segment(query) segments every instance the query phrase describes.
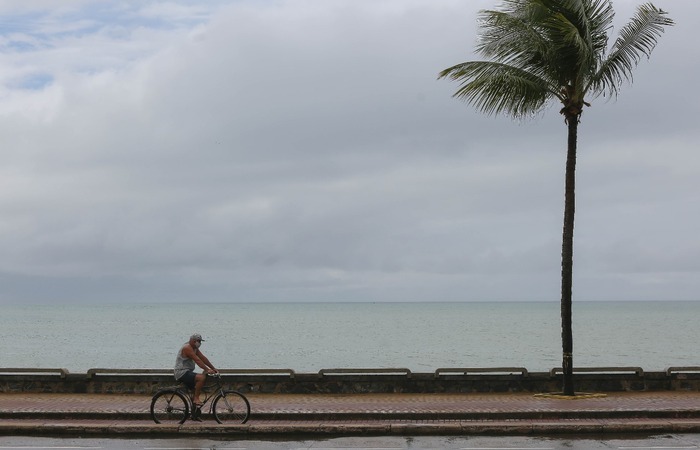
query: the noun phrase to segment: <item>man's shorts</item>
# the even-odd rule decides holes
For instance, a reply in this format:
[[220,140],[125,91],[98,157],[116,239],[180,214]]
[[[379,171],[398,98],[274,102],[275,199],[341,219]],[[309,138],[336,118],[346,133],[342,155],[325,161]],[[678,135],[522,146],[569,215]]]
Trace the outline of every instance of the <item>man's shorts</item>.
[[189,371],[184,374],[184,375],[180,377],[177,381],[183,382],[189,389],[194,389],[195,387],[195,379],[196,375],[194,371]]

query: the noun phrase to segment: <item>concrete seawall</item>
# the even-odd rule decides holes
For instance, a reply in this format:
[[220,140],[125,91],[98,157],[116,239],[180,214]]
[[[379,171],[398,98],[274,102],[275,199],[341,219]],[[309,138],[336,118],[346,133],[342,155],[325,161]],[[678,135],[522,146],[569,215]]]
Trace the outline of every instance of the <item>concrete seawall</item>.
[[[553,392],[561,390],[561,369],[555,368],[547,372],[530,372],[524,368],[512,367],[495,368],[442,368],[430,373],[416,373],[404,368],[358,369],[324,369],[316,373],[297,373],[289,369],[222,369],[224,386],[246,393],[304,394],[411,393],[530,393]],[[65,369],[43,368],[0,368],[0,393],[79,393],[102,394],[151,394],[163,387],[177,384],[173,378],[171,369],[91,369],[84,373],[72,373]],[[591,392],[611,392],[700,391],[700,367],[672,367],[662,372],[647,372],[638,367],[575,368],[576,391]]]

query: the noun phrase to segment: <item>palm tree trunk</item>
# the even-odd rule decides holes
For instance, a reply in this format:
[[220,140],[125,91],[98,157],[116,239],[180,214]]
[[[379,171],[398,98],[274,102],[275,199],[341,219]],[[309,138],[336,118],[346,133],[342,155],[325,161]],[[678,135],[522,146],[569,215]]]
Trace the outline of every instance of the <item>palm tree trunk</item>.
[[573,354],[572,313],[572,286],[573,264],[573,245],[575,202],[575,175],[577,140],[578,116],[573,117],[567,117],[568,131],[568,147],[566,164],[565,187],[565,203],[562,248],[562,263],[561,304],[562,336],[563,361],[562,365],[563,371],[563,394],[571,396],[575,394],[573,383]]

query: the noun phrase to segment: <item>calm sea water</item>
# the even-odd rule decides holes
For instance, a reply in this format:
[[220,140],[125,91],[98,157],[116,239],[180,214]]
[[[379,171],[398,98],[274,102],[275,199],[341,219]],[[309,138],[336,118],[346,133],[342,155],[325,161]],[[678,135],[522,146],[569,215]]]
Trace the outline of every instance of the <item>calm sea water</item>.
[[[59,305],[6,305],[0,318],[3,340],[0,367],[65,368],[72,372],[83,372],[90,368],[171,368],[175,353],[191,333],[199,332],[207,339],[201,349],[218,368],[287,368],[302,372],[315,372],[323,368],[408,368],[415,372],[430,372],[441,367],[479,367],[518,366],[533,371],[545,371],[561,365],[559,303],[335,303],[247,304]],[[606,366],[639,366],[652,372],[672,366],[700,365],[697,344],[700,340],[700,302],[579,302],[574,305],[574,362],[577,367]]]

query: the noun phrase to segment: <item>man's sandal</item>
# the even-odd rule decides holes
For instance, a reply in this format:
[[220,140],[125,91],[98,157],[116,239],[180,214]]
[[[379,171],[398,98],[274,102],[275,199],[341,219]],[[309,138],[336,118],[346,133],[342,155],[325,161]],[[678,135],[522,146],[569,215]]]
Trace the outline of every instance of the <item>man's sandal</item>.
[[194,403],[193,401],[193,410],[191,416],[191,420],[200,422],[202,421],[200,417],[201,415],[201,407],[205,404],[201,403]]

